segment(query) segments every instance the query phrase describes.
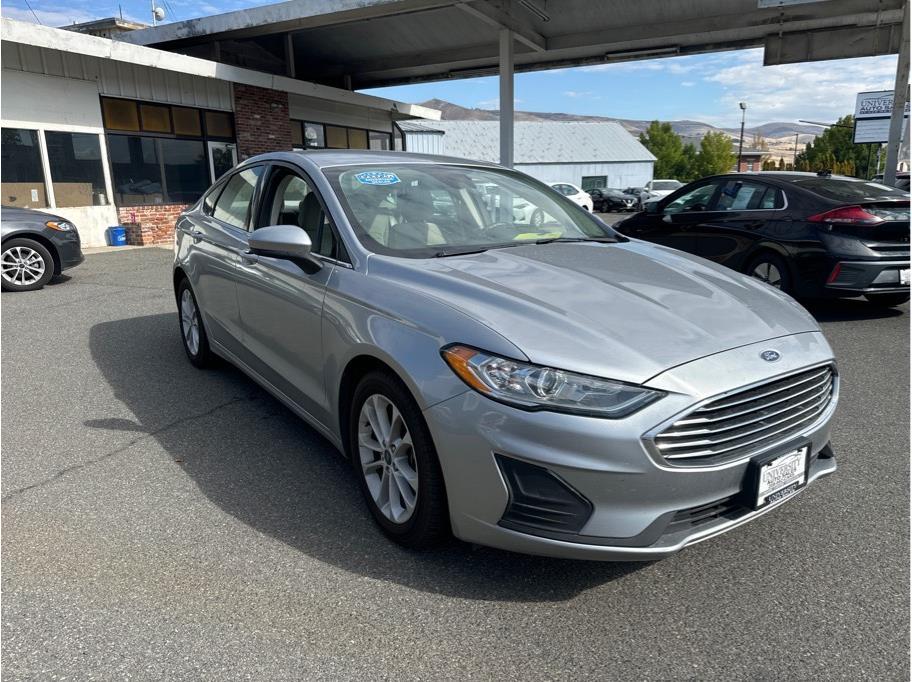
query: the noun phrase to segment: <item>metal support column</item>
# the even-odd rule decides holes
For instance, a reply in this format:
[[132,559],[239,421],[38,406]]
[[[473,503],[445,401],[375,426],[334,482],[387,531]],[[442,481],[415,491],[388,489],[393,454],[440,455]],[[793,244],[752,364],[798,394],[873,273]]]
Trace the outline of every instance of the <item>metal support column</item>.
[[908,144],[909,140],[908,123],[904,120],[905,105],[909,97],[910,45],[910,38],[909,34],[910,26],[910,1],[906,0],[903,15],[902,34],[894,90],[894,98],[891,116],[885,168],[884,173],[884,184],[891,186],[895,184],[899,150],[905,127],[905,138]]
[[500,163],[504,166],[512,168],[514,155],[514,51],[513,32],[503,28],[500,32],[499,61],[499,98],[500,146]]

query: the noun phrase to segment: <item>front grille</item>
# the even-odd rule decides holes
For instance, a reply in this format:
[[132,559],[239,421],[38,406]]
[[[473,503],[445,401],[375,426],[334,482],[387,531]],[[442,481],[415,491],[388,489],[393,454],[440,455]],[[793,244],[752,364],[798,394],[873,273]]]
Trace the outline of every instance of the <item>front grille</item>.
[[832,365],[826,365],[801,372],[710,401],[679,419],[655,436],[653,440],[658,451],[669,463],[682,466],[702,466],[738,458],[788,440],[816,421],[825,412],[833,397],[835,373]]

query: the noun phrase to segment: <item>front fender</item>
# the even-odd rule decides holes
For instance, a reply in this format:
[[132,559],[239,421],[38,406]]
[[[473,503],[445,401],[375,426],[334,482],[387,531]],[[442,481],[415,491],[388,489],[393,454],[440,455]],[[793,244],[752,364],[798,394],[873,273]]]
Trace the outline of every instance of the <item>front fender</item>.
[[518,348],[496,332],[461,312],[430,297],[399,285],[346,268],[336,268],[331,277],[324,302],[322,330],[324,354],[324,378],[328,404],[334,413],[335,423],[339,423],[338,409],[342,374],[350,362],[361,355],[371,357],[391,367],[407,386],[422,410],[469,390],[441,358],[440,349],[451,343],[460,342],[520,360],[528,359]]

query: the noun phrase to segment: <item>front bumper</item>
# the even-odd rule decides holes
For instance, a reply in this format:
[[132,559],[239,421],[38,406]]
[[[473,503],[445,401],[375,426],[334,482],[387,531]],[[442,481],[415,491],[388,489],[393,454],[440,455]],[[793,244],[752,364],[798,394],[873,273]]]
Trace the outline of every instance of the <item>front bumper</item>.
[[[545,412],[527,412],[493,402],[474,392],[465,393],[431,407],[425,412],[437,449],[446,482],[453,532],[463,540],[524,553],[595,560],[655,560],[757,518],[791,498],[756,511],[734,505],[696,523],[689,521],[692,511],[740,497],[747,475],[749,457],[708,467],[671,467],[650,449],[642,437],[655,427],[705,399],[753,383],[785,375],[811,365],[832,361],[832,354],[821,333],[810,333],[785,337],[707,357],[670,370],[646,383],[669,394],[627,419],[609,420]],[[502,521],[510,500],[510,490],[497,463],[498,456],[516,459],[547,469],[592,504],[591,514],[577,533],[557,533],[535,530],[520,531]],[[831,404],[818,421],[766,452],[809,445],[812,461],[807,475],[809,483],[836,470],[836,463],[827,447],[837,397],[835,393]],[[758,359],[760,350],[777,349],[783,357],[775,367]]]
[[54,244],[56,248],[60,262],[60,267],[61,271],[74,267],[82,263],[85,259],[81,249],[81,241],[76,231],[69,233],[56,233],[52,235]]

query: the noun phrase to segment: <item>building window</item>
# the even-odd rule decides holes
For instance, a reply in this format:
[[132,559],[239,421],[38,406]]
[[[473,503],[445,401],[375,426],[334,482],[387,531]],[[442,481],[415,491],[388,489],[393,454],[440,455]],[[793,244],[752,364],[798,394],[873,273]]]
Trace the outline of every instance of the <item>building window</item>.
[[747,163],[747,171],[749,171],[749,172],[754,170],[754,162],[750,161],[748,162]]
[[46,131],[45,135],[50,173],[56,206],[63,207],[104,205],[108,203],[106,191],[99,136],[94,134]]
[[387,151],[392,149],[392,139],[390,134],[376,131],[369,131],[369,148],[372,150],[382,150]]
[[108,140],[115,204],[119,206],[130,206],[169,203],[192,203],[203,193],[210,183],[209,171],[206,160],[204,141],[109,134]]
[[592,189],[599,189],[607,187],[607,176],[583,176],[581,180],[581,188],[585,191]]
[[326,141],[325,130],[323,124],[303,122],[303,139],[306,148],[326,148]]
[[368,138],[366,130],[350,128],[348,130],[348,145],[350,149],[368,149]]
[[37,131],[24,129],[2,128],[0,168],[1,199],[4,206],[39,208],[47,207],[48,203]]
[[[210,184],[233,164],[234,136],[233,114],[226,112],[108,98],[101,98],[107,135],[115,204],[119,206],[172,203],[185,204],[195,202]],[[213,147],[213,164],[208,163],[207,147]],[[126,130],[143,134],[121,134]],[[229,147],[227,157],[223,147]]]
[[329,148],[343,149],[348,148],[348,136],[347,129],[342,127],[326,125],[325,128],[326,146]]

